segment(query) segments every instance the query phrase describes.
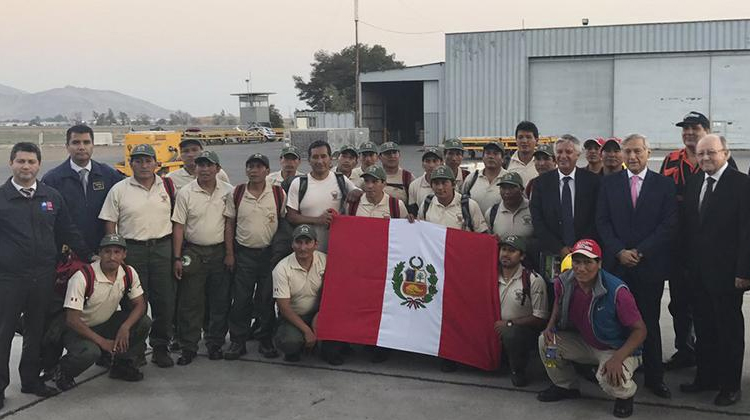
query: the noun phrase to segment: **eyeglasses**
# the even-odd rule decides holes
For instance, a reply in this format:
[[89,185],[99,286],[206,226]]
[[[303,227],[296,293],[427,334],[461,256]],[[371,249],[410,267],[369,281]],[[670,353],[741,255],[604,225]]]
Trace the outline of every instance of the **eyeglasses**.
[[703,158],[707,156],[711,158],[715,157],[719,152],[724,152],[727,150],[725,149],[721,149],[717,150],[709,150],[696,153],[697,158]]

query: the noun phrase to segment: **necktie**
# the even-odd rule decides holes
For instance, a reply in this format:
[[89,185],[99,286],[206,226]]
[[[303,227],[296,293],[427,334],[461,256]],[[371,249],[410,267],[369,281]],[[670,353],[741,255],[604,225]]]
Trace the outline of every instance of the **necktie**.
[[26,198],[30,198],[32,197],[34,192],[34,188],[21,188],[21,192]]
[[706,182],[707,186],[702,200],[699,207],[699,212],[702,220],[704,215],[707,208],[710,197],[713,191],[713,186],[716,180],[711,177],[707,177]]
[[87,192],[88,176],[89,170],[84,168],[85,169],[82,169],[78,172],[80,181],[82,185],[84,196],[86,196]]
[[638,185],[640,180],[640,176],[635,175],[630,178],[630,187],[631,199],[633,207],[634,209],[636,206],[638,195]]
[[566,175],[563,179],[564,184],[563,184],[561,200],[562,214],[562,238],[565,246],[570,247],[575,243],[575,236],[572,200],[572,193],[569,184],[572,178]]

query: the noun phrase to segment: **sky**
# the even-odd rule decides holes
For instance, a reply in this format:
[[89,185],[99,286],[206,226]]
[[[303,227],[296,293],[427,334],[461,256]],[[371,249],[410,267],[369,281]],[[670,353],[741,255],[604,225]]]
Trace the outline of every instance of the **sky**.
[[[337,51],[354,43],[354,0],[189,0],[136,0],[122,1],[100,0],[2,0],[3,22],[0,26],[0,83],[31,92],[36,92],[67,85],[119,91],[173,110],[181,109],[199,117],[222,111],[238,114],[238,102],[229,94],[247,91],[246,79],[251,78],[251,90],[277,92],[270,98],[285,116],[307,106],[298,100],[291,76],[298,75],[308,79],[314,52],[318,50]],[[444,33],[568,26],[579,26],[585,16],[594,25],[750,18],[750,0],[715,0],[710,2],[691,0],[569,0],[563,1],[541,0],[510,1],[506,0],[359,0],[360,43],[383,45],[407,66],[444,61]]]

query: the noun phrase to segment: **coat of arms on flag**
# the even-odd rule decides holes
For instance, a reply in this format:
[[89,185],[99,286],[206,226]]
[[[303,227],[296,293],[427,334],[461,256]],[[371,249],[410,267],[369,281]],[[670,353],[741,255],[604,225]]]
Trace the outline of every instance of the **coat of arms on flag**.
[[466,232],[422,221],[410,223],[406,220],[336,216],[331,226],[326,271],[316,334],[322,339],[377,346],[437,356],[488,370],[496,368],[499,360],[499,341],[493,327],[494,322],[500,318],[497,278],[498,251],[496,239],[491,235]]

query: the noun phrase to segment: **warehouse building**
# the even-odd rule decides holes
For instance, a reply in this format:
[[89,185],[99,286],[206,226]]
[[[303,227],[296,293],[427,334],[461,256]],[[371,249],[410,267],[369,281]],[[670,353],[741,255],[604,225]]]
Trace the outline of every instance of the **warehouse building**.
[[726,136],[734,148],[750,148],[750,20],[713,21],[577,27],[446,34],[446,62],[361,75],[363,125],[369,128],[373,141],[381,142],[386,138],[406,143],[438,144],[449,137],[512,135],[517,122],[527,119],[537,122],[542,135],[575,134],[582,138],[597,136],[623,136],[634,131],[646,134],[655,146],[667,148],[681,145],[680,131],[673,124],[693,109],[705,113],[712,121],[712,130]]

